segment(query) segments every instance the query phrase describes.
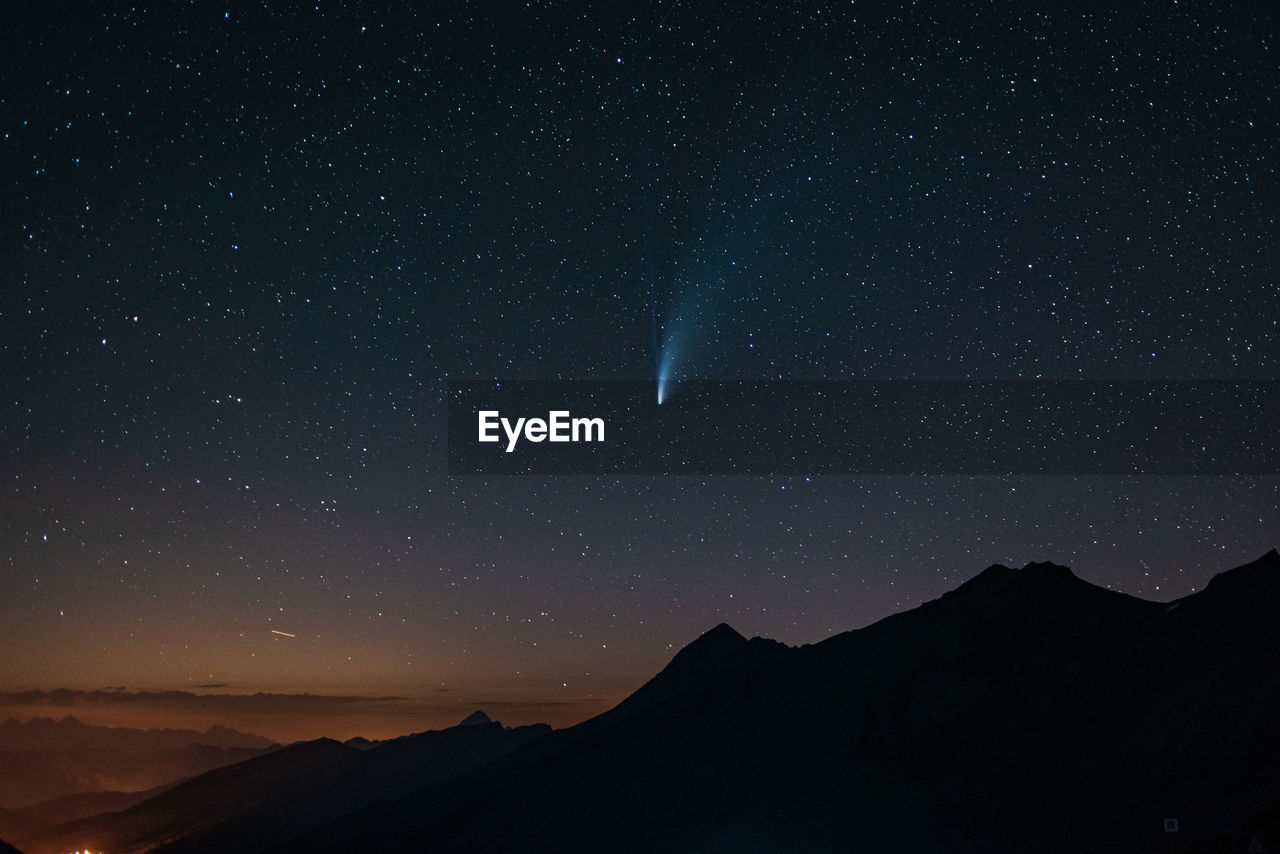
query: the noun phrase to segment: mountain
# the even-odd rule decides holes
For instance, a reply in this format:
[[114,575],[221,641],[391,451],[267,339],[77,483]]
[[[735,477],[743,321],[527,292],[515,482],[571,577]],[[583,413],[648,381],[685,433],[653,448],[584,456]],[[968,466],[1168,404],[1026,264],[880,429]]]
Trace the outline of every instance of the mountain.
[[452,789],[460,776],[484,778],[493,769],[528,766],[546,754],[582,739],[596,728],[719,677],[749,662],[770,657],[788,649],[782,644],[756,638],[749,641],[722,624],[688,646],[667,667],[614,710],[579,727],[554,733],[546,726],[506,729],[478,710],[450,729],[382,741],[352,739],[342,745],[326,741],[297,745],[193,780],[116,815],[102,815],[24,836],[32,854],[67,850],[79,845],[114,850],[157,850],[169,852],[253,851],[303,833],[368,804],[428,788]]
[[257,805],[304,800],[332,784],[346,764],[353,764],[360,752],[324,739],[290,746],[243,762],[203,774],[129,809],[62,825],[20,842],[29,854],[69,850],[145,851],[167,841],[252,813]]
[[491,723],[491,719],[482,710],[478,710],[467,716],[458,726],[473,726]]
[[326,739],[296,744],[189,780],[129,809],[65,824],[19,840],[29,854],[49,854],[86,847],[94,851],[237,852],[244,854],[307,832],[334,818],[378,800],[398,797],[438,781],[455,777],[550,732],[546,726],[503,728],[499,722],[479,721],[473,714],[465,725],[399,738],[363,750]]
[[0,854],[23,854],[19,850],[0,839]]
[[0,804],[15,811],[70,795],[104,792],[134,792],[147,790],[252,757],[276,746],[270,739],[217,726],[202,733],[194,730],[116,728],[86,725],[72,716],[59,720],[36,718],[25,722],[9,719],[0,724],[0,767],[7,771],[0,775]]
[[[991,567],[937,601],[810,646],[777,650],[677,691],[558,743],[527,762],[513,756],[444,787],[429,787],[394,802],[374,804],[273,850],[283,852],[392,851],[726,852],[744,850],[983,852],[1025,850],[1064,852],[1280,850],[1280,556],[1274,550],[1257,561],[1219,575],[1204,590],[1172,603],[1149,602],[1100,588],[1051,563]],[[744,647],[740,638],[719,626],[671,661],[673,691],[695,662]]]
[[[136,792],[100,791],[64,796],[23,808],[16,814],[27,819],[35,826],[50,827],[105,813],[122,811],[151,798],[172,787],[181,781],[175,781],[152,789]],[[24,838],[31,835],[32,830],[21,833],[6,833],[9,838]]]
[[619,704],[614,711],[629,714],[637,712],[696,687],[704,686],[746,665],[784,654],[788,649],[785,645],[773,640],[758,638],[748,640],[727,624],[721,623],[679,651],[669,664],[656,676]]
[[262,748],[220,748],[197,744],[148,752],[110,750],[75,744],[59,749],[0,751],[0,804],[11,810],[19,810],[68,795],[109,791],[143,791],[260,755],[269,750]]
[[504,779],[538,763],[548,756],[567,751],[602,730],[606,730],[652,706],[690,690],[704,687],[746,666],[775,658],[789,650],[787,646],[776,641],[760,638],[746,639],[726,624],[722,623],[704,634],[681,650],[664,669],[612,709],[570,728],[551,732],[496,760],[476,769],[460,780],[451,780],[446,787],[438,786],[427,790],[421,795],[426,799],[455,799],[472,790],[481,791],[495,781]]

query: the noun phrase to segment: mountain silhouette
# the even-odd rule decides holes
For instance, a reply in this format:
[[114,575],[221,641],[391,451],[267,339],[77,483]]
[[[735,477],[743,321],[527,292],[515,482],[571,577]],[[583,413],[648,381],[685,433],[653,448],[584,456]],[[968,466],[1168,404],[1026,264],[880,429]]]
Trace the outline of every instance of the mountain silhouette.
[[679,651],[669,664],[653,678],[619,704],[616,710],[627,714],[636,712],[696,687],[704,686],[745,665],[784,653],[788,648],[779,642],[761,638],[748,640],[727,624],[721,623]]
[[460,726],[469,726],[482,725],[491,723],[491,719],[483,711],[477,710],[469,715],[457,725]]
[[547,756],[566,751],[646,709],[661,702],[704,687],[744,667],[779,656],[789,649],[786,645],[770,639],[753,638],[749,641],[723,622],[680,650],[668,665],[615,707],[575,726],[552,732],[469,774],[461,781],[450,781],[448,788],[436,787],[423,796],[427,799],[455,800],[468,791],[481,791],[494,781],[506,778],[540,762]]
[[742,635],[722,623],[683,648],[664,669],[611,711],[564,731],[534,726],[507,730],[478,712],[451,729],[349,746],[326,740],[299,744],[202,775],[135,806],[14,839],[30,854],[76,849],[178,852],[537,852],[936,851],[959,852],[1256,852],[1280,850],[1280,580],[1280,556],[1273,550],[1254,562],[1220,574],[1203,590],[1172,602],[1152,602],[1096,587],[1058,564],[993,565],[938,600],[799,649]]
[[87,849],[92,851],[149,850],[167,840],[199,833],[222,823],[253,815],[258,807],[281,803],[303,802],[335,785],[344,770],[353,767],[361,753],[329,739],[296,744],[252,759],[203,774],[129,809],[65,824],[29,839],[17,840],[29,854]]
[[0,811],[0,830],[8,838],[24,838],[33,834],[36,828],[46,828],[75,821],[104,813],[121,811],[158,795],[183,781],[179,780],[147,790],[136,792],[102,791],[63,796],[23,808],[7,815],[27,821],[27,827],[21,831],[11,831],[6,828],[4,811]]
[[506,729],[496,722],[481,722],[472,715],[469,724],[388,741],[363,750],[326,739],[301,743],[196,777],[126,810],[63,825],[19,841],[28,854],[47,854],[77,849],[182,852],[255,852],[271,844],[302,834],[332,819],[377,800],[397,797],[472,769],[551,731],[546,725]]
[[24,722],[10,719],[0,723],[0,766],[6,773],[0,774],[0,803],[9,810],[26,812],[28,808],[66,796],[91,793],[143,791],[256,756],[279,745],[263,737],[216,726],[202,733],[194,730],[120,728],[88,725],[71,716],[60,720],[38,718]]
[[269,752],[270,748],[221,748],[198,744],[147,752],[101,749],[76,743],[57,749],[0,751],[0,802],[12,810],[22,810],[68,795],[107,792],[144,791]]
[[[1170,603],[1149,602],[1090,585],[1064,567],[1037,562],[1018,569],[996,565],[932,603],[810,646],[776,651],[595,727],[547,752],[551,737],[530,746],[542,755],[520,764],[513,755],[446,788],[430,787],[394,802],[375,804],[273,850],[278,852],[397,851],[950,851],[1246,851],[1276,850],[1280,792],[1280,557],[1273,551],[1252,563],[1219,575],[1202,591]],[[741,649],[743,641],[719,626],[673,659],[667,670],[678,674],[707,651]]]

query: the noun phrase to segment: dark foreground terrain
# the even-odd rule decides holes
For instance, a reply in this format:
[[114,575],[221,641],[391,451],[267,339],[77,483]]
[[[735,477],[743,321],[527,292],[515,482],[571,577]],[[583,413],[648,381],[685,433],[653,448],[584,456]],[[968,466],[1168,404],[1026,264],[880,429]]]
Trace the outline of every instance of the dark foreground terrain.
[[1054,564],[990,568],[936,601],[815,645],[793,649],[718,626],[682,650],[665,670],[612,711],[569,730],[507,729],[476,715],[459,727],[361,748],[325,741],[299,744],[203,775],[124,810],[56,827],[16,841],[29,854],[75,850],[195,852],[566,852],[911,851],[1280,852],[1280,558],[1274,550],[1252,563],[1218,575],[1205,590],[1172,603],[1152,603],[1096,587]]

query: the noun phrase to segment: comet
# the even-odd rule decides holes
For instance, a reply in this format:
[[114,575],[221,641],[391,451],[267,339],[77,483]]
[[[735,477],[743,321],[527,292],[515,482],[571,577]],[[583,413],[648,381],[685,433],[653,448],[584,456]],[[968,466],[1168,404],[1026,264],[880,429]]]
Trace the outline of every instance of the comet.
[[297,635],[281,631],[272,629],[271,632],[276,635],[291,638],[295,638]]
[[675,370],[678,357],[678,348],[682,342],[680,334],[673,334],[666,342],[659,357],[656,378],[657,404],[662,405],[670,395],[672,390],[670,386],[675,382]]
[[710,274],[703,274],[706,279],[699,288],[696,284],[684,284],[685,291],[677,297],[675,308],[658,326],[656,332],[656,386],[658,406],[666,403],[677,391],[680,382],[695,375],[688,367],[692,357],[702,350],[704,358],[706,345],[704,322],[703,317],[712,312],[724,288],[722,279]]

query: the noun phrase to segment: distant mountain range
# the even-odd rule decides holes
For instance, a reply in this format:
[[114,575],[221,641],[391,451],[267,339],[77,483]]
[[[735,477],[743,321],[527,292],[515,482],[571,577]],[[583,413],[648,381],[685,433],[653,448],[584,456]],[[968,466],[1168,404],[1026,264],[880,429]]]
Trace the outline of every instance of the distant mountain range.
[[29,854],[51,854],[86,846],[118,852],[694,852],[797,851],[1280,852],[1280,555],[1275,552],[1216,577],[1204,590],[1171,603],[1148,602],[1097,587],[1050,563],[991,567],[937,601],[810,646],[791,648],[717,626],[681,651],[662,672],[612,711],[565,731],[532,726],[508,730],[478,715],[448,730],[382,742],[309,741],[205,774],[126,809],[13,839]]
[[[91,800],[51,803],[47,815],[42,805],[75,795],[98,796],[110,791],[125,797],[247,759],[278,746],[269,739],[215,725],[204,733],[192,730],[123,728],[86,725],[72,716],[59,721],[42,717],[24,722],[10,719],[0,723],[0,805],[10,813],[0,812],[0,835],[13,833],[14,823],[29,820],[40,824],[57,823],[97,802]],[[14,819],[12,813],[22,813],[25,819]],[[102,803],[120,804],[125,802],[118,799]]]

